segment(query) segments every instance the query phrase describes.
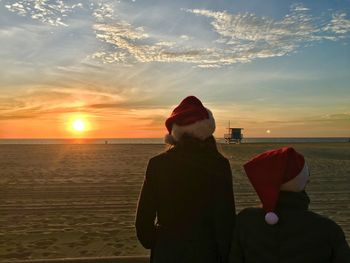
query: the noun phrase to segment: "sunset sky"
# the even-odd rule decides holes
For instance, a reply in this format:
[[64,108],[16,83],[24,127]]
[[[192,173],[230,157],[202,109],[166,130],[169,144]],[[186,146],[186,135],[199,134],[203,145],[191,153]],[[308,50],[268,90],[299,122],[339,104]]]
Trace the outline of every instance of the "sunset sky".
[[124,0],[117,1],[97,0],[0,0],[0,138],[58,138],[81,137],[99,138],[138,137],[163,137],[166,132],[164,121],[178,103],[187,95],[194,95],[201,99],[204,105],[212,110],[217,124],[216,137],[222,137],[230,120],[232,126],[244,128],[245,137],[350,137],[350,2],[337,0],[332,1],[246,0],[179,1],[169,0]]

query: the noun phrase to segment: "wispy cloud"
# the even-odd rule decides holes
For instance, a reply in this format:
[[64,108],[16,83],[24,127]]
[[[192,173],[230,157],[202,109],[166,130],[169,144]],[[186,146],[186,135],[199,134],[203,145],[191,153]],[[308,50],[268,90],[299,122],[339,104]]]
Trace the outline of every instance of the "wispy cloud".
[[198,10],[200,9],[187,10],[187,12],[206,17],[212,20],[211,24],[216,32],[219,36],[218,42],[225,45],[231,52],[241,58],[241,61],[249,62],[257,58],[261,58],[283,56],[296,51],[301,47],[324,40],[331,40],[335,41],[349,36],[350,28],[349,26],[350,20],[346,19],[346,13],[334,14],[331,20],[328,24],[324,25],[326,22],[326,17],[318,18],[311,15],[309,9],[299,4],[291,6],[291,12],[281,20],[276,20],[266,17],[260,17],[252,13],[235,14],[235,15],[224,12],[215,12],[208,10]]
[[5,7],[10,11],[22,16],[28,16],[33,19],[38,20],[53,26],[68,26],[63,20],[76,8],[82,8],[82,3],[69,4],[65,3],[67,1],[59,0],[19,0],[17,1],[4,1]]
[[322,29],[326,32],[330,32],[338,35],[339,38],[344,38],[350,31],[350,20],[346,18],[346,13],[342,12],[340,12],[332,15],[332,17],[331,21]]
[[290,7],[290,12],[280,19],[260,16],[254,13],[231,13],[224,11],[217,12],[203,9],[182,9],[182,12],[195,15],[190,19],[195,19],[197,15],[206,18],[208,23],[203,30],[214,35],[213,39],[208,39],[207,33],[202,39],[195,38],[185,31],[178,35],[166,34],[155,29],[138,24],[119,10],[120,1],[102,0],[98,1],[92,0],[81,2],[77,0],[72,1],[56,0],[19,0],[15,1],[5,0],[1,2],[10,11],[22,16],[30,17],[52,26],[69,26],[69,16],[74,16],[76,10],[84,10],[84,15],[88,15],[93,24],[91,29],[95,34],[96,39],[102,43],[97,50],[91,52],[87,58],[105,63],[115,63],[129,66],[138,63],[160,62],[165,63],[171,63],[178,62],[191,64],[198,67],[207,68],[220,67],[237,63],[247,63],[259,58],[270,58],[288,55],[298,51],[303,47],[316,44],[323,41],[337,41],[349,37],[350,29],[350,22],[345,12],[336,12],[320,15],[322,16],[313,15],[309,8],[301,4],[295,4]]
[[[315,117],[310,120],[314,121],[331,121],[329,120],[336,121],[350,121],[350,113],[340,113],[336,114],[328,114]],[[350,126],[350,122],[348,122],[349,128]]]
[[[111,45],[118,50],[112,51],[105,50],[94,53],[91,57],[96,59],[100,59],[106,63],[121,62],[129,65],[136,62],[178,62],[195,64],[201,67],[216,67],[220,65],[236,63],[237,62],[245,62],[240,56],[231,50],[220,49],[213,47],[205,47],[201,48],[193,47],[189,45],[185,46],[175,42],[162,41],[151,37],[142,27],[134,28],[129,23],[123,22],[115,22],[111,25],[107,24],[97,24],[93,26],[96,31],[96,37],[100,40]],[[150,44],[145,44],[145,42],[150,42]],[[184,38],[180,36],[181,40]]]
[[132,98],[133,89],[131,88],[126,91],[122,89],[95,87],[85,87],[80,88],[66,87],[51,87],[46,85],[45,87],[40,86],[36,87],[27,87],[18,91],[0,95],[0,120],[7,120],[28,118],[53,119],[60,118],[61,115],[69,114],[82,113],[88,114],[90,117],[107,119],[114,118],[118,118],[123,115],[132,118],[143,118],[152,120],[155,114],[162,115],[163,120],[169,111],[168,105],[162,105],[152,102],[153,97],[147,96]]
[[71,112],[89,112],[93,114],[96,107],[91,106],[103,103],[107,103],[117,105],[127,99],[122,96],[112,91],[105,91],[100,88],[101,90],[84,88],[50,88],[46,87],[45,90],[41,87],[34,88],[26,88],[26,90],[20,94],[8,94],[10,95],[0,97],[0,105],[2,106],[1,113],[1,119],[16,119],[24,116],[37,117],[53,113],[56,114]]
[[97,20],[98,21],[102,22],[106,20],[107,19],[112,19],[114,16],[115,15],[114,8],[113,4],[108,2],[101,2],[99,3],[98,3],[96,8],[94,9],[93,14],[93,15]]
[[[109,52],[105,51],[96,53],[93,57],[100,59],[105,62],[126,62],[130,63],[137,62],[178,62],[189,63],[205,68],[216,67],[238,63],[246,63],[258,58],[267,58],[287,55],[297,51],[301,47],[327,40],[336,41],[349,36],[350,28],[350,22],[344,13],[333,14],[330,20],[325,17],[315,17],[310,14],[310,9],[300,4],[292,6],[289,14],[280,20],[264,17],[260,17],[253,13],[231,14],[227,12],[214,12],[209,10],[193,9],[187,9],[186,12],[205,17],[211,20],[210,24],[219,37],[214,41],[215,45],[208,43],[199,48],[189,41],[192,37],[182,35],[177,42],[160,41],[147,32],[143,27],[136,28],[124,21],[115,20],[111,23],[101,23],[94,26],[98,39],[115,47],[117,51]],[[179,41],[186,39],[186,43]],[[98,21],[103,21],[101,16]]]

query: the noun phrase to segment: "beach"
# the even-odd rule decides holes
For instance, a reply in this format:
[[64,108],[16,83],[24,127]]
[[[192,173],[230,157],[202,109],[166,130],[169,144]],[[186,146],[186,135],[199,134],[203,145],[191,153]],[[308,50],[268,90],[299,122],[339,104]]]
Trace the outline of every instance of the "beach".
[[[143,180],[145,171],[149,158],[166,150],[163,144],[105,144],[11,145],[0,145],[0,260],[88,257],[146,255],[150,253],[137,242],[134,227],[134,218],[138,196]],[[310,167],[311,177],[307,190],[311,199],[311,209],[336,221],[343,229],[349,242],[350,240],[350,143],[296,143],[290,144],[262,143],[236,145],[218,144],[219,151],[229,159],[232,169],[237,212],[248,206],[259,206],[259,201],[243,172],[242,165],[254,155],[263,151],[288,145],[293,147],[304,155]]]

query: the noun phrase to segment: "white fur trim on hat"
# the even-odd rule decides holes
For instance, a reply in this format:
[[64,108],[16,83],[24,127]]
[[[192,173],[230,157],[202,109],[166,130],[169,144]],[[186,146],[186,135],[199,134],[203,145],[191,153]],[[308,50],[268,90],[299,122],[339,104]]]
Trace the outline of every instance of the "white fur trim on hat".
[[309,177],[309,170],[307,165],[305,161],[305,163],[304,166],[300,173],[295,177],[289,181],[281,185],[280,190],[294,192],[299,192],[303,190],[304,190],[306,184]]
[[201,140],[204,140],[211,136],[214,132],[216,127],[215,126],[215,121],[211,112],[208,108],[207,110],[209,115],[208,119],[201,120],[189,125],[181,126],[174,123],[172,127],[171,134],[175,141],[179,141],[184,134],[187,134],[192,136]]

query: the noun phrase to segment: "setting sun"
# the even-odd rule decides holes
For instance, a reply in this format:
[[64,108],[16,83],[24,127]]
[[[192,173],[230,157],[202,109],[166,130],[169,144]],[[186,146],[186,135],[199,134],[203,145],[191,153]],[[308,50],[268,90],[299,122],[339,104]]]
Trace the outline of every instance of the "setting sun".
[[75,120],[72,124],[72,127],[74,131],[81,132],[85,130],[85,126],[86,126],[84,122],[82,120],[78,119],[79,120]]
[[79,137],[84,136],[84,137],[88,135],[88,134],[91,129],[91,125],[89,119],[88,121],[88,116],[87,116],[83,114],[75,114],[70,116],[69,116],[66,122],[67,131],[68,131],[72,134],[70,135],[74,137],[78,136]]
[[83,113],[71,113],[64,116],[62,116],[62,122],[64,125],[64,132],[68,138],[81,138],[90,137],[91,135],[92,130],[97,128],[96,123],[94,123],[93,119],[94,118],[90,115]]

